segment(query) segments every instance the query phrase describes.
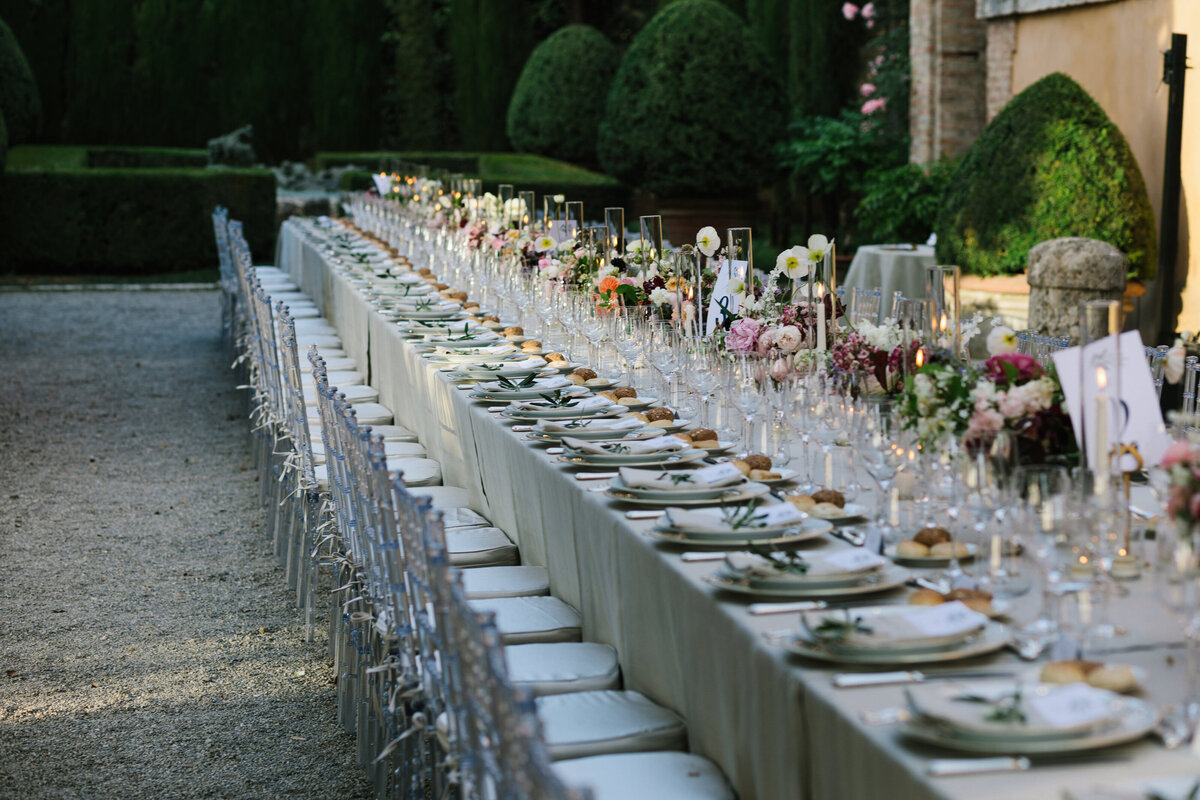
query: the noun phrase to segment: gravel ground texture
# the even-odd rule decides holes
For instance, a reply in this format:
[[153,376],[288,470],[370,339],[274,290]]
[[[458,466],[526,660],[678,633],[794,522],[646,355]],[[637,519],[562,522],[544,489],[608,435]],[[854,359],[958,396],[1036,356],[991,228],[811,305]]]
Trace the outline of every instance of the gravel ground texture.
[[354,741],[337,725],[334,674],[326,659],[323,629],[311,644],[270,548],[251,458],[246,408],[221,345],[218,294],[214,291],[0,293],[8,383],[0,395],[0,739],[0,798],[365,798],[371,795],[355,762]]

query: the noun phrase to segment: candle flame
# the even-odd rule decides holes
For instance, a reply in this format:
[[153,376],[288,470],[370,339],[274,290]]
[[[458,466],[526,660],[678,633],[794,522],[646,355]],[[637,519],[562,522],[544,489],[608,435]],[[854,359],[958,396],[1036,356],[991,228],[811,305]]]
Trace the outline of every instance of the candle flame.
[[940,330],[944,333],[948,328],[948,319],[947,314],[943,313],[940,319]]
[[1105,390],[1107,385],[1107,374],[1104,367],[1098,367],[1097,370],[1096,377],[1098,388],[1101,391]]
[[915,355],[915,364],[918,369],[922,367],[924,363],[924,358],[923,349],[918,348]]

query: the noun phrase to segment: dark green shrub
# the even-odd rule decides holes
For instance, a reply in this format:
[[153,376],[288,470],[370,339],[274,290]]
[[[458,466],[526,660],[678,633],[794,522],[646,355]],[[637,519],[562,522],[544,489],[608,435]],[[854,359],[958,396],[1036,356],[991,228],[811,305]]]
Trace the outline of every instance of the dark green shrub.
[[862,186],[864,194],[855,213],[855,222],[863,242],[924,242],[934,229],[945,192],[952,174],[957,167],[957,161],[941,161],[926,165],[907,164],[889,169],[868,172]]
[[508,109],[506,131],[513,146],[517,151],[541,154],[573,162],[595,163],[597,130],[604,111],[608,89],[620,59],[617,48],[596,29],[585,25],[570,25],[559,30],[533,50],[517,82]]
[[937,225],[939,263],[959,264],[968,272],[985,275],[1024,272],[1029,249],[1041,241],[1068,236],[1081,236],[1110,242],[1130,257],[1131,274],[1148,280],[1155,271],[1156,247],[1153,212],[1142,175],[1124,137],[1093,98],[1068,76],[1055,72],[1019,93],[992,121],[967,153],[951,180]]
[[4,21],[0,19],[0,112],[4,115],[9,141],[13,144],[22,144],[34,141],[41,124],[41,106],[37,86],[33,74],[22,50],[11,30]]
[[625,55],[613,81],[599,133],[598,154],[606,172],[629,184],[642,186],[663,196],[707,196],[755,190],[770,174],[774,146],[783,132],[786,104],[782,89],[758,41],[738,16],[713,0],[680,0],[665,7],[640,32]]
[[463,148],[474,150],[503,150],[509,146],[505,130],[505,116],[513,88],[535,40],[528,13],[530,4],[492,0],[449,0],[448,45],[453,57],[450,65],[454,86],[454,109]]
[[0,177],[0,242],[0,271],[53,274],[149,274],[211,268],[217,262],[211,224],[212,207],[219,204],[229,207],[231,216],[242,220],[256,261],[271,261],[275,231],[275,179],[269,170],[160,169],[62,169],[9,171]]
[[458,137],[453,114],[453,56],[446,45],[450,0],[384,0],[390,12],[390,22],[382,40],[389,51],[391,66],[386,79],[386,92],[382,100],[383,114],[378,145],[388,149],[415,149],[456,146]]
[[202,149],[165,148],[153,147],[95,147],[87,149],[87,166],[93,168],[171,168],[184,167],[203,168],[207,166],[207,151]]
[[0,112],[0,174],[3,174],[7,161],[8,149],[7,132],[3,114],[4,113]]

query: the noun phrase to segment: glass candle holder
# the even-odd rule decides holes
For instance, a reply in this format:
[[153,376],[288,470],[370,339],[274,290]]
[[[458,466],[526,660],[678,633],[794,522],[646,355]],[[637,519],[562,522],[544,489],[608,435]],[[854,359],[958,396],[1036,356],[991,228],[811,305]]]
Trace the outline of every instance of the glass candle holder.
[[583,203],[580,201],[570,201],[565,203],[565,227],[564,238],[577,238],[580,236],[584,226],[584,216]]
[[606,207],[604,211],[605,215],[605,226],[608,233],[607,243],[610,258],[613,254],[623,257],[625,250],[625,232],[624,209],[620,207]]
[[936,265],[926,269],[926,296],[930,304],[929,312],[931,331],[934,335],[934,339],[950,349],[955,359],[962,358],[962,314],[960,290],[961,271],[959,266]]
[[644,251],[648,248],[649,252],[644,254],[649,258],[656,261],[661,258],[663,250],[662,220],[660,215],[639,216],[639,231]]
[[521,191],[518,196],[521,203],[521,227],[523,231],[529,232],[533,230],[535,223],[535,192],[531,191]]
[[752,229],[748,227],[728,228],[726,232],[728,258],[730,259],[730,277],[744,281],[745,286],[746,297],[753,297],[754,286]]

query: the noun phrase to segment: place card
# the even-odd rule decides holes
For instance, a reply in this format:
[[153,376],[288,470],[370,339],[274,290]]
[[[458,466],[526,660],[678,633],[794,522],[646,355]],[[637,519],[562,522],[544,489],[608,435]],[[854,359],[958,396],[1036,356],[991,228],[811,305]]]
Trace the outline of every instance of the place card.
[[383,174],[372,174],[372,179],[376,189],[381,197],[387,197],[391,192],[391,177]]
[[718,324],[723,321],[722,300],[731,313],[736,313],[739,304],[737,296],[729,292],[728,288],[732,277],[739,276],[743,281],[747,272],[748,266],[747,261],[734,261],[732,267],[728,259],[723,259],[715,280],[708,309],[706,328],[706,335],[712,335]]
[[849,572],[873,569],[887,562],[885,558],[863,547],[857,547],[844,550],[825,556],[823,560],[826,564]]
[[987,623],[987,617],[972,610],[960,601],[953,601],[906,614],[904,618],[910,625],[921,633],[928,636],[951,636],[979,628]]
[[877,527],[872,526],[867,529],[861,548],[873,553],[882,555],[885,544],[882,530]]
[[779,503],[759,510],[753,518],[753,522],[761,522],[768,526],[772,526],[804,521],[807,517],[790,503]]
[[736,478],[742,477],[742,473],[729,461],[696,470],[693,474],[694,478],[697,483],[708,484],[714,484]]
[[1031,693],[1026,701],[1030,709],[1034,712],[1048,725],[1058,728],[1072,728],[1085,725],[1105,719],[1112,715],[1111,693],[1082,684],[1070,684],[1043,694]]

